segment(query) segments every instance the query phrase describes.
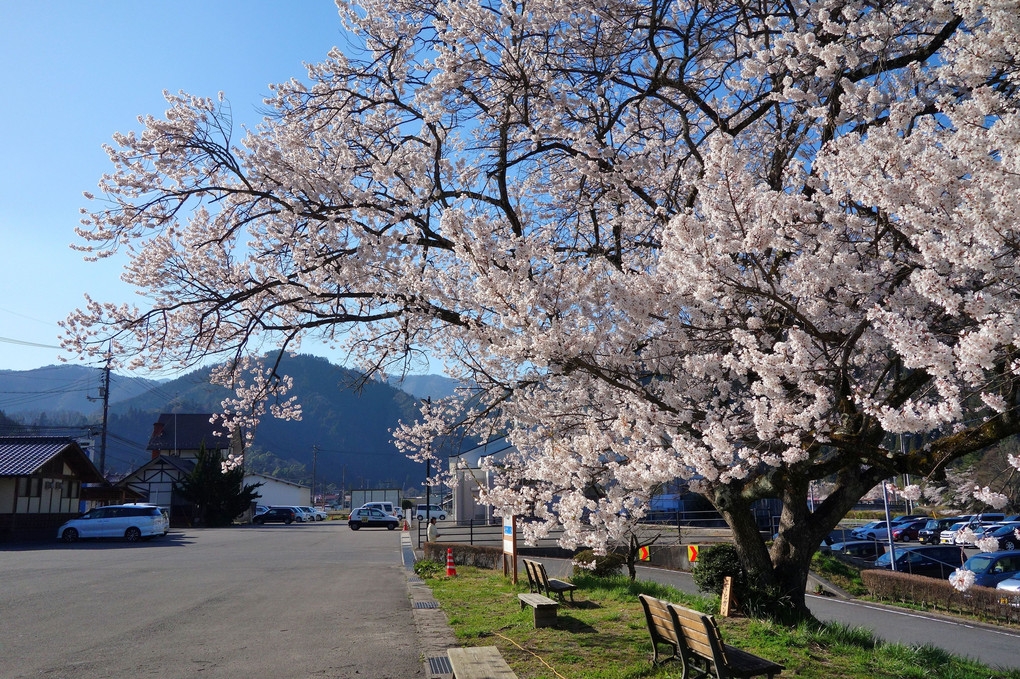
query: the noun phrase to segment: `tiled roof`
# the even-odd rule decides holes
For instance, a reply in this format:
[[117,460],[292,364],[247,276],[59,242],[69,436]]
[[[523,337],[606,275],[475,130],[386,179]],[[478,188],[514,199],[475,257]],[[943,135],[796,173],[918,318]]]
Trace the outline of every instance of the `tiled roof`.
[[33,474],[55,457],[62,454],[66,455],[65,460],[83,476],[85,482],[102,482],[102,478],[77,443],[69,437],[0,437],[0,476],[17,476]]
[[25,475],[32,474],[74,441],[65,437],[29,438],[1,437],[0,442],[0,475]]
[[208,449],[224,449],[230,446],[229,432],[219,424],[214,425],[210,423],[211,414],[207,413],[195,414],[165,413],[160,415],[158,422],[163,428],[161,435],[151,437],[147,445],[147,450],[199,450],[203,441]]

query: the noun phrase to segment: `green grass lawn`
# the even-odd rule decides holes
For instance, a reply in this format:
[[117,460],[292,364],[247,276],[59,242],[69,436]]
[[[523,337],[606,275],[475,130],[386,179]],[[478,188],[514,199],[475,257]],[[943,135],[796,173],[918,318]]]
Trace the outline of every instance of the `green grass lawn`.
[[[499,572],[458,566],[456,577],[427,580],[463,646],[495,645],[521,679],[625,679],[643,677],[679,677],[679,665],[671,662],[657,668],[651,664],[651,646],[637,594],[644,593],[710,613],[718,611],[718,598],[693,597],[667,586],[645,582],[632,583],[624,576],[604,580],[584,575],[572,579],[580,588],[575,594],[576,605],[560,606],[556,627],[534,629],[531,609],[521,610],[516,594],[527,590],[526,584],[515,586]],[[1020,679],[1020,670],[997,674],[983,666],[929,646],[915,648],[876,641],[869,631],[837,625],[804,624],[792,629],[757,620],[716,617],[727,643],[787,666],[781,677],[922,679]]]

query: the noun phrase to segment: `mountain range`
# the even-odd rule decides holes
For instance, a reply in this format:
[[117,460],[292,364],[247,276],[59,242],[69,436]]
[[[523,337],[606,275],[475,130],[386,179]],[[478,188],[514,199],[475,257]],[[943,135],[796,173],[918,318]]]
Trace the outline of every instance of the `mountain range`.
[[[297,396],[303,412],[301,421],[281,421],[266,415],[260,423],[245,457],[251,469],[297,482],[310,483],[314,469],[317,488],[420,487],[425,475],[424,465],[409,460],[394,448],[390,431],[401,421],[411,421],[418,416],[417,398],[439,398],[452,392],[456,384],[452,379],[437,375],[411,376],[395,382],[408,392],[385,382],[362,380],[362,375],[318,357],[301,355],[284,359],[280,370],[294,379],[291,395]],[[161,381],[111,374],[106,459],[108,472],[123,475],[151,458],[146,446],[156,420],[160,413],[218,413],[221,401],[231,392],[209,382],[210,368],[201,368],[173,380]],[[0,371],[0,413],[21,424],[21,431],[91,436],[98,450],[101,429],[101,391],[103,370],[66,364],[25,371]],[[16,433],[15,428],[0,419],[0,434]]]

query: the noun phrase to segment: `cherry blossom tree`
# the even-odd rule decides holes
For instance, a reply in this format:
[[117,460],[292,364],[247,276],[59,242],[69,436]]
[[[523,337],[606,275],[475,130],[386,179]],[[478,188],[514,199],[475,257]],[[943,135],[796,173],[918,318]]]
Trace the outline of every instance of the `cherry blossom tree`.
[[[221,380],[246,374],[234,412],[263,401],[282,384],[272,364],[253,372],[249,357],[319,341],[349,350],[367,372],[411,370],[424,354],[441,358],[472,390],[459,401],[441,405],[396,434],[410,454],[426,455],[431,438],[456,427],[508,435],[517,452],[502,461],[489,500],[505,512],[533,513],[535,533],[560,523],[566,544],[599,546],[625,535],[659,485],[683,478],[712,502],[733,529],[742,564],[762,583],[785,593],[802,613],[809,560],[820,540],[869,488],[900,473],[936,477],[950,462],[1020,431],[1017,414],[1020,167],[1020,114],[1017,107],[1020,14],[1011,3],[935,0],[802,0],[798,2],[541,1],[488,2],[367,0],[338,12],[363,52],[334,50],[302,78],[274,86],[264,123],[235,140],[226,100],[168,93],[165,116],[140,118],[141,131],[117,135],[108,151],[113,165],[78,230],[88,257],[128,252],[125,278],[147,296],[141,307],[90,300],[66,322],[66,345],[86,355],[112,350],[147,368],[224,358]],[[778,539],[767,547],[750,509],[761,498],[779,498],[783,507]],[[924,447],[903,453],[894,443],[896,434],[924,436]],[[809,484],[822,479],[832,491],[810,510]],[[293,404],[273,402],[274,414],[293,415]]]

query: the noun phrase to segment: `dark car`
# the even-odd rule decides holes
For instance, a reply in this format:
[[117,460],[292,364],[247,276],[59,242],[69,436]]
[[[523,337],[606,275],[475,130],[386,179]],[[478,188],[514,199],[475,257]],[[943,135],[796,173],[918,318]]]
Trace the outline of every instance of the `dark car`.
[[918,531],[917,539],[922,544],[939,544],[941,532],[948,529],[952,524],[966,520],[962,517],[945,517],[947,518],[929,519],[923,528]]
[[396,516],[388,514],[375,507],[362,507],[353,511],[350,516],[349,525],[352,530],[358,530],[363,527],[384,527],[390,530],[396,529],[399,525],[399,521]]
[[287,507],[273,507],[263,513],[256,516],[252,519],[253,523],[261,525],[261,524],[277,522],[290,524],[296,520],[296,515],[294,509]]
[[859,559],[867,561],[873,561],[884,551],[885,544],[875,541],[866,540],[864,541],[851,541],[835,543],[829,546],[830,553],[839,553]]
[[[960,547],[946,545],[944,546],[928,545],[912,547],[899,547],[895,548],[896,560],[896,570],[900,572],[937,578],[946,579],[964,563],[964,553]],[[891,553],[887,552],[878,557],[874,563],[876,568],[890,569]]]
[[928,521],[926,518],[921,520],[915,521],[898,525],[893,524],[893,541],[906,541],[918,539],[919,531],[927,525]]
[[995,537],[998,541],[998,548],[1001,550],[1015,550],[1020,549],[1020,538],[1017,533],[1020,529],[1020,522],[1010,522],[995,528],[992,528],[985,532],[985,537]]

